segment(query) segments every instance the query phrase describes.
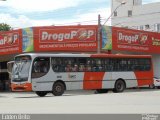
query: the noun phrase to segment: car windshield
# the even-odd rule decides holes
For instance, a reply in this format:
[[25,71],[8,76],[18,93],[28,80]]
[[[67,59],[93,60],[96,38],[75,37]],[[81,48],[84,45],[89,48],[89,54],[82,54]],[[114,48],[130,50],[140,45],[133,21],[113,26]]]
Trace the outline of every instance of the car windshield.
[[160,78],[156,77],[153,78],[156,79],[160,79]]
[[15,62],[13,66],[12,73],[12,78],[13,80],[18,79],[20,80],[26,78],[27,79],[29,75],[29,71],[31,63],[31,60],[27,60],[19,59],[20,60],[15,60]]

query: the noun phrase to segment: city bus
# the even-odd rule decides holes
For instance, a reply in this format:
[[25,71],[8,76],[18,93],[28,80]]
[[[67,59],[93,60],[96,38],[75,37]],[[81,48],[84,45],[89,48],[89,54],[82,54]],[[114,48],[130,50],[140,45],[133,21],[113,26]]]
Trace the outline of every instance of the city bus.
[[40,53],[25,53],[16,56],[15,61],[12,72],[12,91],[35,91],[36,94],[41,97],[47,95],[47,93],[51,93],[56,96],[61,96],[67,90],[95,90],[99,93],[105,93],[109,91],[107,90],[112,90],[117,93],[122,92],[127,88],[140,87],[146,85],[153,85],[153,76],[152,57],[149,55],[135,55],[113,54],[62,54]]

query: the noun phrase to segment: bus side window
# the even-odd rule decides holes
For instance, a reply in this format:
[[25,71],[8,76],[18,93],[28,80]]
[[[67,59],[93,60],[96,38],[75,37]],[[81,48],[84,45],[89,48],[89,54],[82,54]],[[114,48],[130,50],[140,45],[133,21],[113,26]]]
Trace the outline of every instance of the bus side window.
[[52,63],[51,61],[53,71],[56,72],[65,72],[65,65],[67,65],[63,62],[65,62],[63,58],[52,58]]
[[38,57],[36,58],[35,59],[33,63],[32,74],[32,78],[36,78],[41,77],[48,73],[50,66],[50,59],[47,57],[42,58],[44,57]]
[[87,71],[86,65],[90,62],[86,60],[88,59],[86,58],[78,58],[79,68],[79,72],[83,72]]
[[78,65],[76,63],[74,66],[73,64],[72,71],[74,72],[78,72]]
[[90,72],[92,69],[91,70],[91,65],[87,65],[86,67],[86,71]]
[[65,69],[66,69],[66,72],[71,72],[72,69],[70,64],[68,64]]
[[85,72],[85,66],[84,65],[80,65],[79,67],[79,71],[83,72],[84,70]]
[[40,65],[38,61],[35,61],[34,64],[33,68],[35,69],[33,69],[35,73],[40,72]]
[[44,61],[42,64],[42,72],[47,73],[49,69],[49,65],[48,61]]

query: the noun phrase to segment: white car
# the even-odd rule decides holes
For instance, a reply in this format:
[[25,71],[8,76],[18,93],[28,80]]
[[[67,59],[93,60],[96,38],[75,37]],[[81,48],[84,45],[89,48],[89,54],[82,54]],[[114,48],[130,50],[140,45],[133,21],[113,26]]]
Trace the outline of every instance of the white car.
[[160,89],[160,78],[154,77],[154,87],[156,87]]

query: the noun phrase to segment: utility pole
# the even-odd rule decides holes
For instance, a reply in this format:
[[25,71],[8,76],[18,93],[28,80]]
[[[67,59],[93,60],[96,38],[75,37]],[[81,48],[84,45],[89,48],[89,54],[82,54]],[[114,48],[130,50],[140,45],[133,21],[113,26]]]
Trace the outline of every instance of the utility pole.
[[100,45],[101,41],[100,43],[101,37],[101,18],[99,13],[98,18],[98,31],[97,44],[97,53],[99,54],[101,51],[101,43]]

